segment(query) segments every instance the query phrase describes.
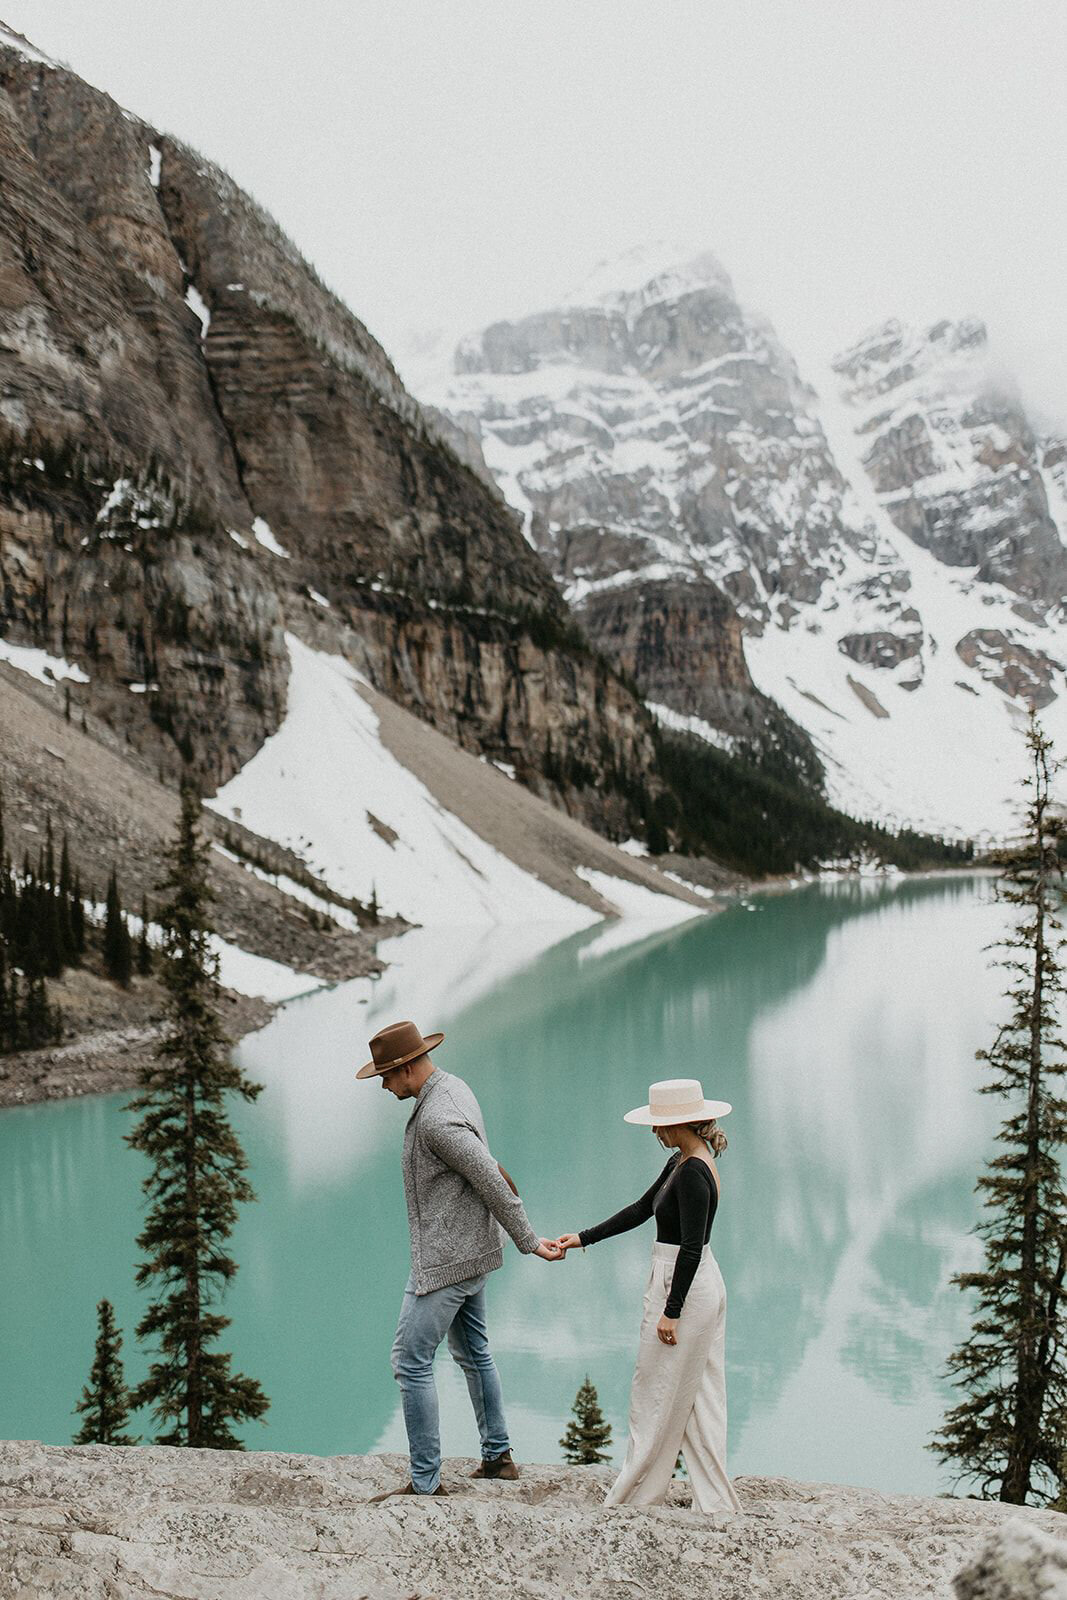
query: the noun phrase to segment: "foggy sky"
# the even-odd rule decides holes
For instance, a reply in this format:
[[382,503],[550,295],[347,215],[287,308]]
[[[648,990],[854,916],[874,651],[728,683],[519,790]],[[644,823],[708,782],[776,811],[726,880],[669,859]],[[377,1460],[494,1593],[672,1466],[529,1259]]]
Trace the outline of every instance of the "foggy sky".
[[664,236],[717,253],[747,304],[769,316],[807,370],[890,314],[916,320],[980,314],[1031,403],[1067,424],[1067,255],[1066,6],[1062,0],[635,0],[304,0],[182,0],[4,0],[4,20],[146,119],[194,144],[257,196],[405,370],[412,337],[431,329],[451,334],[551,304],[602,259]]

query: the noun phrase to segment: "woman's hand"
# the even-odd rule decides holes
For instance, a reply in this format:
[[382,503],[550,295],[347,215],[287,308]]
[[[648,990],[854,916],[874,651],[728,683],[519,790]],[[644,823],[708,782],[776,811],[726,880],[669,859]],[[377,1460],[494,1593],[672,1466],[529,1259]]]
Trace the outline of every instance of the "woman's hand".
[[578,1234],[573,1232],[562,1234],[555,1242],[564,1253],[572,1249],[581,1248],[581,1241]]
[[677,1345],[677,1337],[678,1319],[662,1315],[657,1325],[657,1335],[661,1342],[668,1345]]

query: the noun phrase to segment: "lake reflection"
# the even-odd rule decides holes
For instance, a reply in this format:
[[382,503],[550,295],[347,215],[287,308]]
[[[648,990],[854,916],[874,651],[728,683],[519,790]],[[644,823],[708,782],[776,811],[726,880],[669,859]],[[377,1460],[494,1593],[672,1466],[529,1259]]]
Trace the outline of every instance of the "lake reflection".
[[[998,1107],[976,1094],[975,1049],[989,1041],[1003,1002],[985,948],[1005,922],[987,881],[970,878],[883,885],[845,883],[762,899],[619,949],[592,929],[551,947],[551,929],[417,930],[385,951],[392,965],[379,982],[358,981],[292,1004],[240,1048],[243,1066],[267,1085],[257,1106],[237,1110],[261,1202],[244,1210],[234,1247],[243,1267],[227,1303],[236,1362],[261,1379],[273,1402],[266,1426],[249,1430],[249,1444],[326,1453],[403,1447],[403,1432],[387,1355],[409,1260],[398,1156],[406,1108],[352,1075],[376,1026],[406,1014],[449,1035],[436,1060],[466,1077],[480,1096],[495,1154],[516,1177],[535,1227],[548,1234],[593,1223],[642,1191],[662,1163],[651,1134],[620,1121],[659,1076],[700,1075],[707,1093],[734,1103],[713,1245],[728,1284],[731,1470],[849,1481],[918,1492],[948,1487],[924,1446],[946,1401],[937,1373],[966,1325],[966,1306],[947,1278],[976,1255],[974,1181],[989,1145]],[[0,1265],[8,1292],[0,1309],[0,1433],[64,1443],[91,1357],[96,1298],[113,1297],[129,1340],[139,1301],[131,1285],[140,1160],[122,1146],[123,1097],[8,1112],[0,1117]],[[510,1251],[489,1287],[491,1326],[519,1457],[553,1460],[575,1390],[588,1371],[621,1444],[651,1232],[648,1228],[552,1265]],[[446,1451],[477,1451],[465,1388],[443,1355],[439,1364]]]

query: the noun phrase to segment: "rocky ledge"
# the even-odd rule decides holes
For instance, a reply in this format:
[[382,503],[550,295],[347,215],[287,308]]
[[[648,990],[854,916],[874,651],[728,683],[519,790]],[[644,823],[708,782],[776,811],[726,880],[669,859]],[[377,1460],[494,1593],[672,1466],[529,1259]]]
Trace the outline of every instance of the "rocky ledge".
[[968,1500],[881,1494],[871,1490],[757,1477],[737,1481],[744,1513],[724,1519],[694,1512],[684,1483],[673,1484],[670,1505],[650,1511],[602,1509],[609,1469],[526,1466],[517,1484],[470,1481],[471,1461],[446,1463],[447,1499],[392,1498],[372,1505],[369,1497],[404,1480],[406,1463],[397,1456],[317,1457],[272,1453],[49,1447],[34,1443],[0,1443],[0,1596],[5,1600],[77,1596],[89,1600],[177,1597],[194,1600],[492,1600],[629,1600],[651,1595],[681,1600],[747,1600],[756,1595],[788,1600],[929,1596],[975,1600],[1062,1600],[1067,1596],[1067,1519],[1058,1514]]

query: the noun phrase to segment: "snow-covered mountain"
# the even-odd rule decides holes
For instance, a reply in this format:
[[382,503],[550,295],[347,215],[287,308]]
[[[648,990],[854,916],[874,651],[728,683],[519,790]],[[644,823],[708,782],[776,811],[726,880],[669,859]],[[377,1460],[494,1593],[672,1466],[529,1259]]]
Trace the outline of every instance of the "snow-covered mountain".
[[853,813],[955,833],[984,835],[1009,825],[1021,760],[1019,731],[1031,703],[1041,708],[1048,730],[1067,748],[1064,611],[1067,588],[1067,447],[1037,435],[977,320],[913,330],[888,321],[819,372],[802,373],[767,321],[742,308],[724,268],[710,253],[684,256],[663,247],[603,265],[558,307],[487,328],[460,341],[450,375],[423,385],[420,397],[447,418],[469,461],[486,464],[598,644],[630,672],[664,720],[730,745],[789,740],[788,724],[772,702],[809,736],[823,763],[829,797]]

